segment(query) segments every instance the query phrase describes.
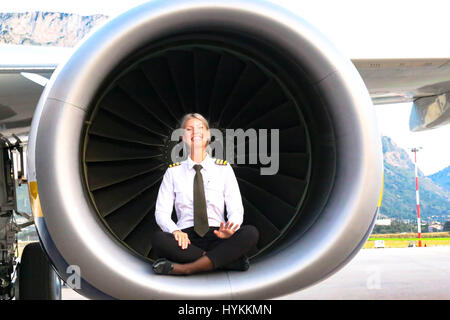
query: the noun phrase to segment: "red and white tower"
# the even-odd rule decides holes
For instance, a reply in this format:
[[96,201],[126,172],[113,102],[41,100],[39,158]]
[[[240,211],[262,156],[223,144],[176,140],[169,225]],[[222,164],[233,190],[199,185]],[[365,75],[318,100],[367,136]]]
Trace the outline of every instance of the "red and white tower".
[[420,208],[419,197],[418,180],[418,176],[417,157],[417,152],[422,148],[420,147],[418,148],[412,148],[411,151],[414,152],[415,175],[416,187],[416,197],[417,215],[418,233],[418,237],[419,241],[418,242],[418,246],[421,247],[421,227]]

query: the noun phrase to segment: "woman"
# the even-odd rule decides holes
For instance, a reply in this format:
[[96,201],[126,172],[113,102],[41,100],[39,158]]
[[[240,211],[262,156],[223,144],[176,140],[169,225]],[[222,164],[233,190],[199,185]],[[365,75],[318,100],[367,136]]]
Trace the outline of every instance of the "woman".
[[[251,249],[255,247],[259,236],[258,230],[252,226],[241,226],[243,219],[244,210],[238,184],[232,168],[226,161],[212,158],[206,153],[206,148],[210,141],[210,131],[208,121],[198,113],[191,113],[184,116],[181,122],[181,126],[184,130],[183,140],[189,148],[189,155],[187,160],[170,165],[165,173],[159,191],[155,211],[156,222],[162,230],[155,233],[152,239],[152,247],[160,258],[153,263],[153,269],[156,274],[164,274],[183,275],[209,271],[215,269],[247,270],[249,265],[246,255]],[[174,201],[178,220],[176,224],[171,218]],[[225,222],[224,210],[226,204],[228,221]]]

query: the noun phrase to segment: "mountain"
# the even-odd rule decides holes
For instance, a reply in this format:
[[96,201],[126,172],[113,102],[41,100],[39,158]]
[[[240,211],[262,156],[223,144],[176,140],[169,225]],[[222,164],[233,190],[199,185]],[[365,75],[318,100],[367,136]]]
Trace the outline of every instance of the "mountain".
[[435,183],[441,186],[446,190],[450,192],[450,166],[449,166],[444,169],[432,175],[426,176],[430,179]]
[[[383,136],[382,139],[384,163],[384,185],[383,200],[380,212],[388,217],[402,219],[416,219],[417,215],[416,208],[415,178],[414,169],[414,164],[410,159],[407,152],[396,145],[394,141],[389,137]],[[440,185],[434,182],[431,178],[427,177],[418,169],[421,217],[426,220],[432,216],[438,216],[445,220],[450,213],[450,192]]]
[[35,12],[13,13],[0,13],[0,43],[23,45],[41,45],[50,46],[73,47],[78,42],[95,27],[102,24],[109,19],[107,16],[99,14],[95,15],[85,16],[74,14],[51,12]]

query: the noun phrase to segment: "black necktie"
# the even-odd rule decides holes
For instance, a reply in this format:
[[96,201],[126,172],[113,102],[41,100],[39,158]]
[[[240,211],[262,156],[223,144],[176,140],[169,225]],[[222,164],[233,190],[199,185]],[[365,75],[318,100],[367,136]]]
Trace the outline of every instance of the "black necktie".
[[202,175],[200,171],[202,166],[197,164],[193,166],[196,172],[194,179],[194,191],[193,195],[194,209],[194,229],[197,234],[202,237],[208,232],[209,228],[207,213],[206,201],[205,196],[204,187]]

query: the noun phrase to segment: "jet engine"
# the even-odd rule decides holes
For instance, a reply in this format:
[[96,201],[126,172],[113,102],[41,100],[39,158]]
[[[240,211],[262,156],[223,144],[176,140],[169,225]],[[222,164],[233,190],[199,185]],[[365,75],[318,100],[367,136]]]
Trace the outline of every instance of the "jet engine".
[[[153,1],[134,8],[110,20],[78,45],[71,56],[57,68],[42,94],[34,115],[28,144],[28,176],[32,206],[41,243],[60,277],[69,282],[77,275],[80,281],[75,291],[89,298],[106,299],[265,299],[284,295],[310,286],[330,276],[344,266],[362,247],[372,230],[377,213],[382,185],[382,161],[381,144],[370,96],[355,67],[327,39],[300,17],[269,2],[216,1]],[[278,130],[279,149],[267,150],[279,160],[276,174],[260,174],[267,163],[246,161],[252,154],[249,139],[235,146],[236,150],[244,146],[245,153],[224,159],[231,163],[239,184],[245,211],[244,223],[256,226],[260,233],[258,247],[251,257],[251,267],[247,272],[219,271],[183,277],[154,275],[151,266],[154,257],[151,241],[152,233],[158,229],[154,216],[155,203],[162,177],[172,160],[171,154],[177,143],[170,136],[180,125],[181,116],[189,112],[199,112],[209,120],[211,127],[223,132],[230,129]]]

